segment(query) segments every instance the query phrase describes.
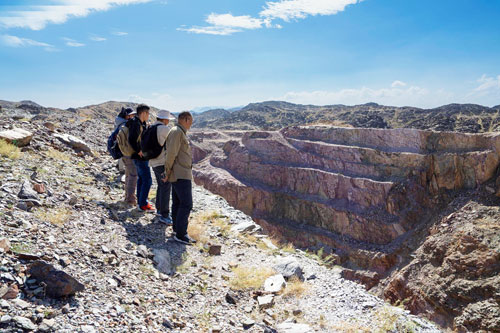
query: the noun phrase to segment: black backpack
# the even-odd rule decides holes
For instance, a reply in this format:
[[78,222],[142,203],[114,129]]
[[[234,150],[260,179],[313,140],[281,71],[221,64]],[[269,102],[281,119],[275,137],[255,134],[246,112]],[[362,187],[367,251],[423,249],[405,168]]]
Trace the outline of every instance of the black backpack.
[[118,143],[116,139],[118,133],[122,127],[126,123],[122,123],[114,130],[108,138],[107,143],[107,149],[111,156],[116,160],[116,159],[120,159],[123,155],[119,147]]
[[161,154],[163,147],[158,142],[157,133],[158,127],[162,124],[155,124],[157,125],[149,126],[143,133],[141,139],[141,148],[143,155],[143,160],[148,160],[157,158]]

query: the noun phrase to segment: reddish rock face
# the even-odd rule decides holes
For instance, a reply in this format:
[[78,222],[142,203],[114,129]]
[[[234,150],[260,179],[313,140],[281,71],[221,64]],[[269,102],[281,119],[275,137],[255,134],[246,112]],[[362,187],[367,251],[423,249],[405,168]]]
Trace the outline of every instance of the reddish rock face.
[[383,295],[392,301],[405,300],[406,307],[415,314],[423,314],[444,326],[448,326],[459,332],[483,331],[492,332],[500,332],[500,307],[499,303],[500,287],[500,226],[498,222],[500,211],[498,207],[485,206],[476,202],[470,202],[432,228],[431,234],[414,254],[414,259],[405,267],[389,277],[383,291]]

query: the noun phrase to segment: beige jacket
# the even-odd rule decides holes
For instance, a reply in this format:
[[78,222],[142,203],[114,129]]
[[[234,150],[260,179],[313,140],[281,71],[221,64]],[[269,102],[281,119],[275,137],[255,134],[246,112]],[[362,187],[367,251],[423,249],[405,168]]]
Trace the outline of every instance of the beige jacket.
[[169,132],[166,143],[166,151],[165,172],[170,175],[168,179],[169,182],[175,182],[179,179],[186,179],[191,180],[193,179],[192,172],[192,152],[186,134],[186,130],[180,125],[176,125]]
[[[165,144],[168,134],[172,127],[169,123],[169,125],[165,125],[161,122],[160,121],[156,121],[153,125],[160,125],[157,129],[157,139],[160,146],[162,146]],[[151,167],[156,167],[165,165],[166,157],[166,149],[163,149],[159,156],[157,158],[153,159],[150,160],[149,163]]]

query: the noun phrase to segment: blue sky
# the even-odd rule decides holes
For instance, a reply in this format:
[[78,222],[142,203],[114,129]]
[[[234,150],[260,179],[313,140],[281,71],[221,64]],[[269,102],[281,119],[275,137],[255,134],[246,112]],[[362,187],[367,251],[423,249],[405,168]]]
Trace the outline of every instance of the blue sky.
[[265,100],[280,100],[308,104],[354,104],[376,102],[387,105],[433,107],[449,103],[475,103],[491,106],[500,104],[500,1],[492,0],[235,0],[52,0],[18,1],[2,0],[0,7],[0,99],[15,101],[29,99],[46,106],[75,107],[112,100],[144,102],[174,111],[206,106],[237,106]]

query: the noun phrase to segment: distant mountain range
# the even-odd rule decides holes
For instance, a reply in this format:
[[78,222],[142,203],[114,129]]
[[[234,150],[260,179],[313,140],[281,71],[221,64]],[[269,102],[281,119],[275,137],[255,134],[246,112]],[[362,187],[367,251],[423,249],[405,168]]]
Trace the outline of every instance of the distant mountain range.
[[374,103],[353,106],[339,105],[320,106],[295,104],[278,101],[270,101],[259,103],[252,103],[237,111],[231,112],[222,109],[210,110],[196,116],[194,127],[199,128],[230,129],[240,129],[244,130],[255,129],[273,130],[293,125],[314,124],[330,124],[334,125],[370,128],[406,128],[429,129],[439,131],[452,131],[478,133],[483,132],[500,131],[500,105],[491,108],[473,104],[451,104],[432,109],[424,109],[413,107],[403,107],[385,106]]
[[[258,129],[273,130],[293,125],[314,124],[330,124],[340,126],[346,126],[370,128],[406,128],[429,129],[439,131],[452,131],[476,133],[483,132],[500,131],[500,104],[492,108],[473,104],[451,104],[431,109],[424,109],[413,107],[403,107],[385,106],[374,103],[353,106],[339,105],[318,106],[314,105],[302,105],[279,101],[270,101],[258,103],[252,103],[242,108],[224,109],[213,109],[195,114],[194,128],[233,129],[247,130]],[[28,114],[32,115],[62,111],[69,116],[73,113],[77,113],[83,119],[98,118],[106,122],[112,122],[121,108],[127,106],[135,108],[138,103],[111,101],[99,104],[63,110],[55,108],[44,107],[32,101],[10,102],[0,100],[0,105],[5,111],[10,110],[14,117],[21,118]],[[158,108],[152,107],[152,115],[156,115]]]

